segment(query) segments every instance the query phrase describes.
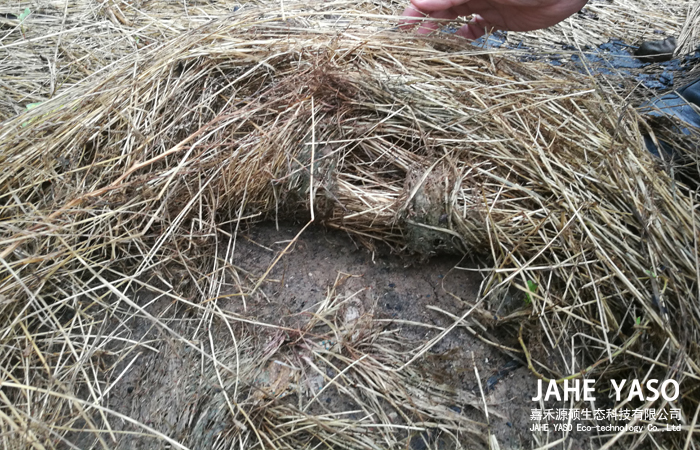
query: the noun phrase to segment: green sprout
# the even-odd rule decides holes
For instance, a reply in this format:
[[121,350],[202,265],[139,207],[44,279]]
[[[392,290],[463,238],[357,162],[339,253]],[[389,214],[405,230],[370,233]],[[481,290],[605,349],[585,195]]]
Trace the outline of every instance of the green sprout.
[[532,299],[530,293],[531,291],[533,294],[537,293],[538,287],[537,283],[536,282],[532,280],[528,280],[527,283],[528,288],[529,292],[526,292],[526,294],[525,303],[529,305],[530,304],[532,303]]
[[[43,103],[41,102],[37,102],[33,103],[30,103],[26,105],[25,106],[26,110],[28,111],[32,109],[37,107]],[[22,128],[30,124],[33,119],[31,119],[27,121],[22,123],[21,126]]]
[[24,25],[23,24],[26,18],[31,14],[31,10],[29,8],[25,8],[25,10],[19,15],[20,27],[21,32],[24,38],[25,37],[26,38],[25,34]]

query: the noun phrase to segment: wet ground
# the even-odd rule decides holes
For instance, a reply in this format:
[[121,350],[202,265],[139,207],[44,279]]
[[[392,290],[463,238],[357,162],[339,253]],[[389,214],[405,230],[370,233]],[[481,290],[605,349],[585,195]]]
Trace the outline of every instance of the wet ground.
[[[478,272],[461,270],[456,267],[478,268],[476,261],[445,256],[426,260],[418,256],[392,255],[387,249],[379,247],[376,252],[370,252],[348,234],[312,227],[304,232],[268,276],[271,281],[263,285],[263,293],[247,301],[247,309],[263,321],[291,325],[300,311],[314,309],[340,275],[352,275],[342,286],[349,293],[359,292],[365,309],[379,318],[396,320],[397,325],[403,321],[446,327],[453,323],[452,319],[431,309],[436,307],[459,317],[476,301],[482,279]],[[462,328],[457,328],[436,344],[419,364],[443,377],[434,381],[463,389],[480,398],[480,392],[474,369],[475,362],[491,412],[492,431],[503,449],[529,447],[532,442],[530,423],[531,397],[536,388],[536,380],[527,369],[500,351],[484,343]],[[262,273],[277,255],[301,229],[298,225],[280,225],[279,230],[272,223],[254,226],[237,241],[235,263],[252,274]],[[418,344],[437,334],[423,327],[403,324],[402,335]],[[484,422],[483,414],[473,408],[455,405],[455,409]],[[230,308],[244,314],[241,303],[231,302]],[[425,448],[416,441],[414,449]]]
[[[507,33],[498,31],[491,35],[480,38],[474,44],[488,48],[506,48],[524,53],[520,60],[545,62],[552,65],[569,69],[587,76],[594,76],[598,81],[606,80],[619,88],[621,93],[637,89],[640,95],[648,97],[681,87],[700,74],[697,69],[700,65],[700,49],[693,54],[682,56],[674,56],[667,61],[651,62],[635,56],[635,52],[645,42],[627,42],[623,39],[617,38],[596,46],[585,45],[581,49],[567,44],[553,45],[549,51],[542,49],[534,50],[521,43],[507,44]],[[670,37],[657,29],[648,42],[661,41]]]
[[[380,249],[372,253],[344,233],[316,228],[308,228],[278,261],[256,293],[244,299],[236,295],[239,285],[251,288],[302,228],[298,225],[259,224],[238,233],[232,264],[239,276],[229,278],[230,287],[222,290],[217,306],[237,320],[225,325],[151,294],[141,294],[137,299],[148,312],[205,351],[213,344],[222,362],[245,364],[244,349],[264,348],[277,333],[273,325],[292,330],[303,326],[303,321],[319,307],[334,286],[338,294],[357,298],[359,310],[398,329],[402,337],[417,347],[438,334],[434,328],[446,328],[455,321],[437,309],[460,317],[476,301],[482,279],[480,272],[461,270],[456,266],[477,268],[476,262],[450,257],[441,257],[428,260],[391,254]],[[193,434],[200,436],[193,448],[211,448],[218,436],[231,426],[217,375],[207,368],[196,348],[184,345],[182,340],[161,330],[148,319],[136,317],[124,326],[132,339],[150,343],[150,349],[143,347],[124,358],[115,372],[120,377],[109,394],[108,406],[145,424],[181,442],[188,442]],[[477,421],[486,422],[481,406],[480,381],[489,410],[490,433],[496,436],[501,449],[530,448],[548,440],[546,434],[531,432],[530,414],[533,403],[530,398],[536,391],[536,381],[527,368],[499,350],[483,342],[462,327],[456,327],[413,364],[419,371],[431,374],[434,383],[453,387],[468,394],[468,400],[448,406],[455,412]],[[119,449],[165,448],[162,442],[136,435],[119,435]],[[333,389],[326,389],[320,402],[327,411],[352,410],[355,406]],[[447,448],[434,429],[410,439],[410,449]],[[481,335],[508,341],[509,330],[486,330],[473,323],[472,327]],[[135,430],[126,421],[116,421],[111,424],[115,430]],[[257,388],[268,387],[273,382],[268,380]],[[231,359],[235,346],[238,359]]]

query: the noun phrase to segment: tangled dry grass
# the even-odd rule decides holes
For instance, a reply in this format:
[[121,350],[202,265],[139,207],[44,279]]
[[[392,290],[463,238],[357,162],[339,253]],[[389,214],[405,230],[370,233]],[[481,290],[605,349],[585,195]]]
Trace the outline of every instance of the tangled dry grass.
[[677,54],[685,54],[692,53],[700,47],[700,4],[691,2],[691,3],[688,7],[688,11],[685,23],[681,30]]
[[[603,391],[610,376],[677,379],[683,395],[676,405],[650,401],[645,407],[681,407],[682,433],[663,439],[662,446],[690,449],[697,432],[700,322],[697,200],[693,191],[675,181],[643,147],[642,132],[653,133],[636,111],[590,79],[548,66],[520,63],[505,52],[480,49],[451,37],[422,38],[388,30],[390,5],[334,3],[244,7],[233,16],[196,27],[160,21],[160,28],[144,28],[144,48],[129,35],[111,43],[128,47],[117,60],[97,59],[87,79],[55,69],[55,80],[75,84],[30,111],[4,121],[0,135],[0,256],[1,350],[0,424],[4,448],[66,448],[75,436],[90,435],[90,446],[112,448],[120,438],[110,424],[117,420],[131,423],[129,433],[151,437],[179,448],[312,448],[322,442],[329,448],[405,448],[412,432],[432,427],[448,432],[453,446],[493,445],[483,421],[464,418],[447,407],[456,397],[479,408],[479,401],[431,386],[411,367],[434,341],[411,350],[375,322],[358,320],[350,301],[331,292],[315,318],[296,334],[294,353],[281,339],[267,349],[253,349],[237,326],[241,319],[216,306],[223,287],[236,271],[229,263],[234,244],[230,229],[247,220],[275,219],[307,212],[313,222],[353,233],[370,245],[379,240],[402,252],[479,254],[490,264],[479,302],[453,325],[514,326],[521,346],[506,350],[521,357],[538,377],[556,379],[593,376]],[[135,350],[149,347],[113,324],[126,322],[141,316],[201,356],[203,370],[219,385],[221,407],[176,438],[103,406]],[[361,422],[313,411],[314,395],[295,406],[279,401],[254,386],[261,374],[278,390],[289,384],[291,369],[324,375],[320,361],[338,375],[325,380],[360,405],[368,419]],[[149,313],[135,297],[144,290],[194,312],[201,324],[214,320],[229,327],[235,352],[197,345],[171,323]],[[497,317],[484,306],[510,289],[527,293],[532,305],[507,317]],[[629,447],[661,438],[621,433],[607,437],[605,446]],[[264,276],[255,284],[238,286],[241,299],[257,290]],[[86,56],[75,55],[74,70],[93,53],[78,41]],[[206,435],[210,423],[225,423],[227,427]],[[9,101],[14,107],[29,98],[24,94]],[[333,340],[330,350],[314,343]]]

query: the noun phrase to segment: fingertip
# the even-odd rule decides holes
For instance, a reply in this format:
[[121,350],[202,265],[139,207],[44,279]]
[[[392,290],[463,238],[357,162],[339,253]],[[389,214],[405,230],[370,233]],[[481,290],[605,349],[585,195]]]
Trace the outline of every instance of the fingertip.
[[420,19],[421,19],[427,16],[416,9],[412,6],[408,6],[401,15],[404,19],[399,20],[399,30],[409,30],[413,29],[420,23]]
[[410,0],[412,5],[417,9],[421,11],[430,12],[445,10],[447,10],[455,6],[468,2],[470,0]]
[[414,6],[410,5],[411,6],[406,7],[401,15],[405,17],[412,17],[421,18],[426,17],[426,14],[416,9]]
[[469,40],[475,40],[479,38],[485,34],[485,31],[477,27],[473,27],[468,24],[461,27],[456,33],[456,34]]
[[418,34],[423,34],[421,35],[429,34],[435,31],[439,28],[439,24],[435,22],[422,22],[415,32]]
[[472,18],[469,22],[470,25],[483,29],[485,34],[487,29],[492,28],[492,27],[482,16],[478,14],[474,14]]
[[460,28],[457,32],[457,34],[467,39],[471,40],[475,40],[485,35],[487,30],[490,26],[482,17],[478,15],[474,15],[474,17],[465,25]]

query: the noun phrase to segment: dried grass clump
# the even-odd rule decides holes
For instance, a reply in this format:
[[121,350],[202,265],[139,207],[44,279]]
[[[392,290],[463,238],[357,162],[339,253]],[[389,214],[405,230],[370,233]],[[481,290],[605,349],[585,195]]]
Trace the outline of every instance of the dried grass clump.
[[678,55],[682,55],[691,54],[700,49],[700,3],[695,2],[688,5],[688,10],[686,20],[680,33],[676,53]]
[[[414,351],[415,342],[408,342],[399,335],[398,328],[374,318],[371,311],[365,311],[355,292],[345,296],[336,293],[336,289],[343,281],[339,278],[326,298],[300,329],[278,331],[257,357],[252,379],[246,384],[252,387],[246,402],[241,405],[250,412],[246,427],[242,426],[240,440],[259,443],[261,448],[309,448],[321,441],[331,448],[363,449],[368,448],[404,448],[417,441],[439,441],[450,448],[478,448],[487,443],[487,424],[470,419],[459,412],[466,404],[482,410],[482,400],[468,392],[435,383],[429,376],[429,371],[405,365],[407,355]],[[352,411],[339,408],[343,403],[354,405]],[[322,401],[330,393],[334,394],[335,402]],[[278,401],[285,397],[292,401]]]
[[[163,375],[170,382],[151,392],[133,409],[134,417],[140,413],[152,421],[149,426],[110,419],[113,433],[120,437],[118,448],[159,448],[165,439],[175,448],[210,449],[241,448],[312,448],[321,442],[332,448],[360,449],[375,448],[405,448],[421,442],[447,444],[452,448],[482,448],[487,441],[487,424],[461,413],[469,404],[481,418],[484,404],[470,392],[435,382],[430,376],[434,370],[405,365],[406,357],[421,343],[401,338],[399,326],[373,317],[373,309],[366,310],[357,298],[363,291],[340,295],[336,290],[343,286],[346,277],[339,276],[325,298],[311,310],[294,315],[301,322],[297,328],[253,322],[249,328],[241,327],[240,318],[215,306],[202,315],[211,319],[193,320],[188,330],[182,329],[184,322],[170,324],[189,336],[197,325],[205,324],[203,351],[199,354],[181,346],[178,352],[187,363],[166,363],[169,370],[185,368],[179,375]],[[158,405],[157,414],[142,413],[148,403]],[[153,372],[163,372],[156,362],[166,362],[169,357],[153,360]],[[262,327],[270,331],[265,336],[251,336],[250,331],[258,333]],[[150,375],[143,385],[155,386]],[[215,333],[217,328],[230,330],[223,335]],[[155,429],[163,429],[167,437],[158,434]],[[196,306],[203,311],[208,308],[205,304]]]
[[645,40],[658,39],[658,32],[670,36],[677,36],[684,23],[685,18],[692,1],[684,0],[675,0],[663,2],[655,0],[590,0],[581,12],[551,28],[525,33],[509,33],[508,41],[515,46],[521,42],[528,46],[539,50],[554,51],[563,45],[585,51],[587,46],[595,46],[613,39],[619,39],[631,45],[635,45]]
[[[137,51],[161,45],[183,32],[197,28],[216,19],[255,10],[261,2],[223,0],[214,2],[207,1],[181,2],[154,0],[146,2],[133,1],[53,0],[37,2],[6,2],[0,5],[0,88],[3,94],[0,98],[0,122],[13,117],[34,104],[44,102],[85,79],[112,70],[113,64]],[[363,3],[361,7],[364,13],[389,15],[396,14],[401,6],[390,2]],[[26,7],[31,13],[21,22],[20,17]]]
[[[2,405],[0,417],[3,438],[9,447],[56,448],[75,428],[93,433],[103,448],[110,448],[110,421],[125,418],[102,406],[105,377],[117,375],[98,363],[107,318],[144,317],[187,346],[189,341],[134,300],[133,292],[141,287],[196,311],[216,302],[230,266],[221,248],[229,231],[243,220],[288,217],[305,210],[315,222],[353,233],[371,245],[376,241],[429,254],[444,251],[483,255],[491,262],[481,299],[494,302],[505,289],[529,292],[530,309],[501,318],[479,306],[455,324],[516,325],[523,357],[538,376],[558,379],[585,375],[600,378],[601,392],[609,376],[670,377],[681,382],[684,433],[663,438],[681,449],[692,433],[698,400],[700,307],[699,299],[696,198],[667,175],[643,147],[636,113],[588,80],[551,67],[520,64],[505,53],[483,52],[456,38],[425,38],[381,30],[388,22],[345,4],[322,4],[309,8],[286,4],[283,18],[278,8],[250,10],[124,58],[110,71],[5,123],[0,134],[0,265]],[[260,448],[310,448],[346,427],[361,426],[339,419],[305,415],[283,403],[266,408],[263,422],[243,421],[246,409],[232,410],[232,427],[275,434],[271,444],[255,436]],[[382,397],[371,376],[358,373],[413,361],[425,349],[386,355],[390,362],[346,353],[336,357],[349,367],[357,362],[354,381]],[[382,401],[409,404],[445,429],[469,428],[450,415],[427,410],[411,395]],[[369,448],[406,444],[391,426],[366,442],[358,437],[347,448]],[[120,357],[143,343],[109,332],[110,343],[122,338],[125,347],[109,350]],[[627,444],[649,437],[616,435],[608,441]],[[362,399],[379,416],[386,405]],[[165,434],[141,424],[143,432],[166,440]],[[240,296],[251,294],[261,282],[241,289]],[[195,346],[209,361],[216,357]]]
[[[38,2],[6,2],[0,6],[0,88],[4,92],[0,99],[0,121],[9,119],[34,104],[44,102],[92,75],[110,71],[113,64],[137,51],[161,45],[183,32],[197,28],[217,18],[247,14],[267,2],[240,2],[233,0],[178,2],[158,0],[148,1],[53,0]],[[568,54],[571,48],[585,51],[587,46],[596,46],[613,38],[621,39],[631,45],[656,37],[655,31],[678,36],[693,2],[686,0],[667,1],[653,0],[590,0],[581,13],[552,28],[528,33],[508,33],[507,41],[513,48],[525,44],[524,54],[531,55],[533,51]],[[352,10],[363,15],[395,16],[405,8],[408,1],[361,2],[351,6]],[[328,5],[328,10],[342,15],[348,4],[341,2]],[[19,17],[26,7],[31,13],[21,24]],[[272,2],[284,13],[284,3]]]

